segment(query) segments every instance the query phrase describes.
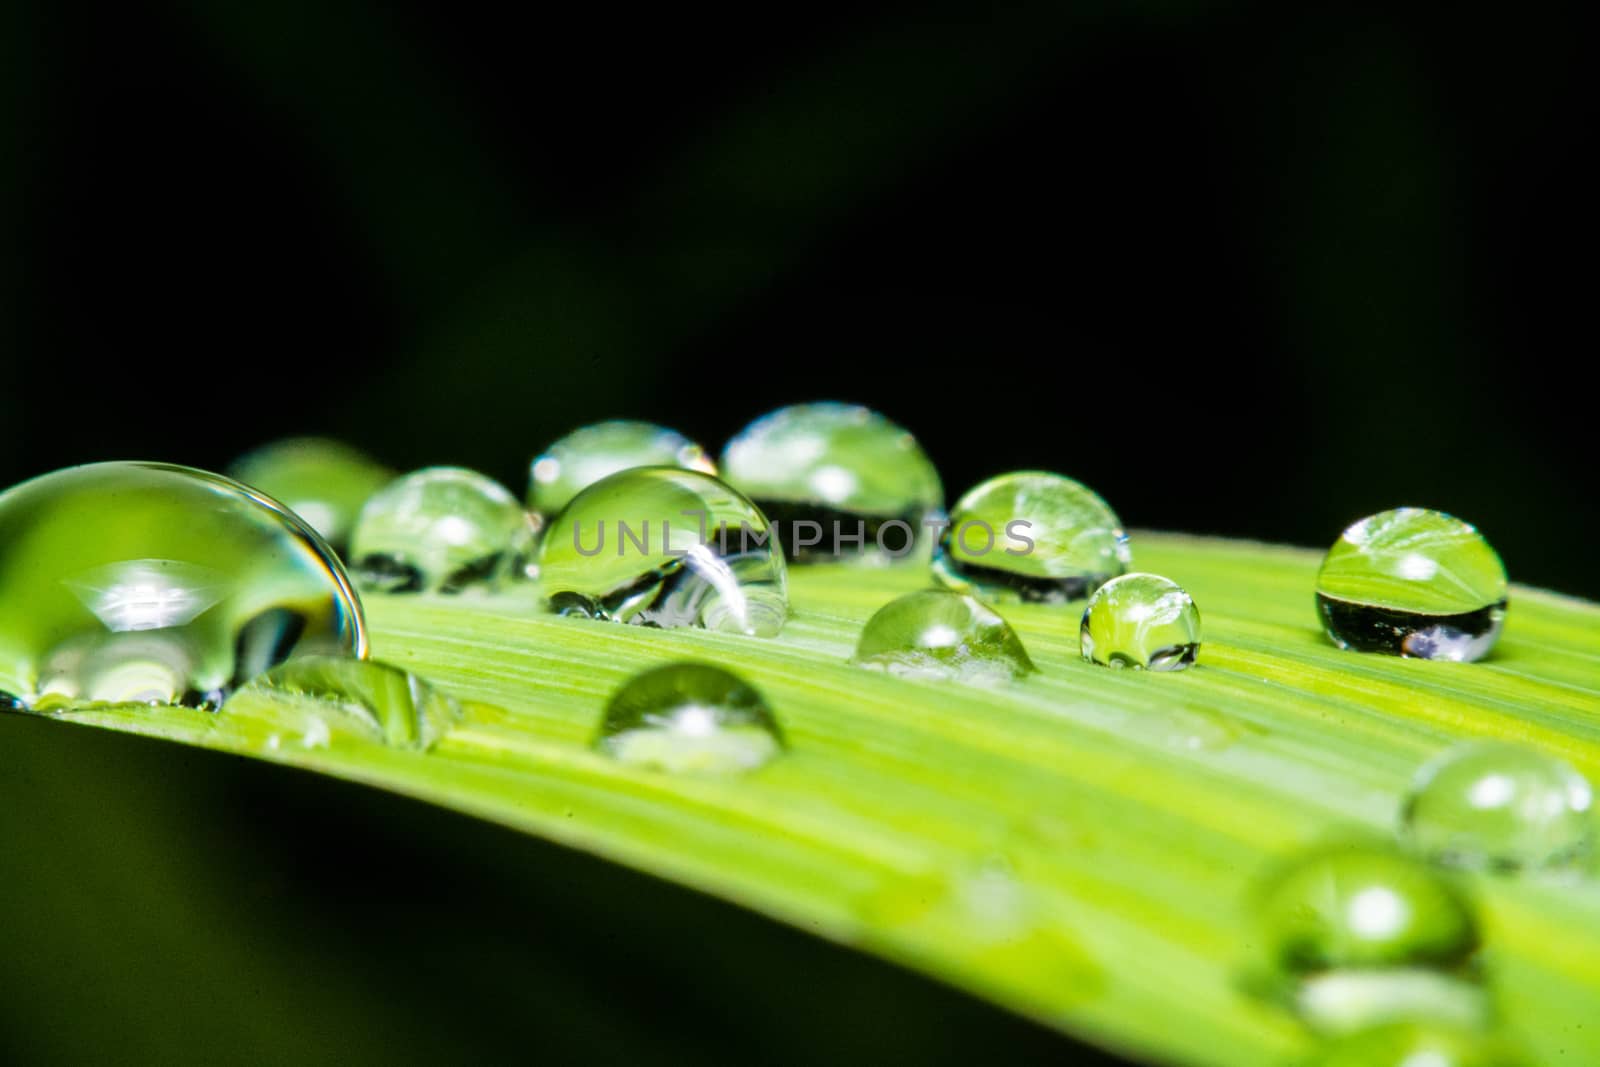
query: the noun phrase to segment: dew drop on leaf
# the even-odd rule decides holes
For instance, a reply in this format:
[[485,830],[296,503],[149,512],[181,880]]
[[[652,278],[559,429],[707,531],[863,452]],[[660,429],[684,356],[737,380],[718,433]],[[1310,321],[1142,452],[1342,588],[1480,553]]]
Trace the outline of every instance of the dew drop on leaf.
[[647,422],[627,420],[610,420],[581,427],[551,444],[531,461],[527,502],[529,510],[547,522],[585,488],[610,475],[632,468],[660,466],[675,467],[715,475],[717,471],[703,447],[674,430]]
[[1131,573],[1110,580],[1091,595],[1080,624],[1080,648],[1083,659],[1109,667],[1159,671],[1178,671],[1193,665],[1200,646],[1200,615],[1188,592],[1167,578],[1148,573]]
[[853,662],[863,667],[903,677],[990,686],[1006,683],[1036,670],[1022,643],[1008,623],[992,609],[972,597],[946,590],[925,590],[903,595],[878,610],[865,625],[859,638]]
[[416,675],[383,662],[308,655],[288,662],[253,678],[223,706],[222,715],[251,715],[263,720],[263,730],[277,726],[277,734],[311,739],[310,748],[336,734],[353,734],[399,748],[427,750],[463,716],[461,705]]
[[593,747],[620,762],[639,768],[676,773],[721,776],[745,773],[765,765],[784,750],[784,739],[777,721],[762,695],[738,676],[714,665],[686,662],[651,668],[631,678],[610,698]]
[[258,448],[235,461],[225,473],[279,501],[308,523],[338,552],[345,553],[355,521],[366,500],[394,478],[394,473],[363,453],[339,441],[324,438],[306,437],[281,440]]

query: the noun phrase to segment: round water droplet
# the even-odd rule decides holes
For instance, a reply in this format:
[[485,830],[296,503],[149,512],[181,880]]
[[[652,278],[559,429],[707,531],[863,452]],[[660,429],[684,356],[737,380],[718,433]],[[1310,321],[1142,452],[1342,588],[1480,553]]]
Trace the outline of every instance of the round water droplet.
[[394,473],[361,452],[333,439],[307,437],[282,440],[262,447],[240,458],[227,471],[229,476],[276,499],[296,513],[338,551],[344,552],[357,517],[367,499],[394,478]]
[[1474,661],[1488,654],[1499,634],[1506,612],[1508,585],[1503,565],[1491,546],[1473,526],[1441,512],[1418,508],[1401,508],[1376,514],[1351,525],[1327,554],[1317,580],[1317,603],[1325,631],[1340,648],[1428,659]]
[[1076,481],[1053,473],[1026,471],[999,475],[975,486],[958,501],[940,538],[933,564],[935,579],[953,589],[981,594],[985,599],[1056,603],[1082,599],[1110,579],[1124,573],[1131,559],[1126,536],[1117,517],[1100,497]]
[[1532,1060],[1506,1039],[1472,1028],[1448,1026],[1444,1024],[1399,1022],[1367,1029],[1328,1041],[1306,1062],[1305,1067],[1532,1067]]
[[716,475],[716,467],[701,446],[673,430],[652,423],[627,420],[612,420],[584,426],[553,443],[531,463],[528,508],[549,520],[583,489],[610,475],[627,469],[656,466],[675,467]]
[[386,663],[309,655],[289,661],[253,679],[224,704],[223,715],[238,713],[278,720],[297,720],[284,733],[323,742],[334,734],[352,734],[397,747],[418,750],[430,748],[463,714],[460,704],[415,675]]
[[780,630],[787,615],[787,578],[782,554],[777,551],[766,518],[748,499],[714,477],[697,472],[660,467],[631,469],[610,476],[584,490],[554,519],[542,540],[539,563],[543,589],[552,609],[560,613],[663,628],[693,627],[771,637]]
[[853,663],[896,675],[929,680],[957,681],[980,685],[1004,684],[1035,669],[1020,639],[1000,615],[973,597],[944,590],[925,590],[901,596],[877,611],[866,624],[859,639]]
[[276,663],[311,652],[362,656],[366,646],[361,608],[331,550],[302,521],[273,501],[219,475],[164,464],[119,462],[69,468],[31,480],[0,494],[0,701],[44,712],[99,703],[172,703],[214,709],[233,688]]
[[1324,849],[1303,857],[1269,881],[1259,902],[1261,940],[1274,993],[1286,998],[1308,1024],[1323,1031],[1342,1032],[1399,1019],[1430,1019],[1475,1025],[1488,1014],[1487,1000],[1473,969],[1480,942],[1476,920],[1466,900],[1428,867],[1408,857],[1379,848],[1354,846]]
[[722,455],[723,478],[753,499],[779,530],[785,554],[793,561],[826,561],[850,558],[894,559],[910,556],[927,542],[927,522],[943,507],[943,491],[937,471],[911,433],[866,407],[837,403],[814,403],[783,407],[754,421],[729,441]]
[[1422,769],[1404,805],[1401,833],[1412,849],[1427,859],[1449,866],[1502,871],[1582,871],[1590,865],[1595,843],[1591,787],[1584,777],[1565,761],[1537,750],[1503,743],[1471,743],[1452,750]]
[[525,510],[505,488],[482,474],[458,467],[432,467],[403,475],[372,496],[363,507],[351,540],[352,573],[362,590],[394,593],[494,591],[524,566],[532,552],[533,526]]
[[785,747],[780,727],[763,697],[739,677],[719,667],[697,663],[675,663],[643,671],[624,684],[610,700],[593,746],[625,764],[648,769],[689,774],[728,775],[750,771],[772,761]]
[[1154,574],[1132,573],[1115,578],[1094,592],[1084,612],[1080,628],[1080,648],[1083,659],[1111,667],[1170,671],[1183,670],[1194,663],[1200,644],[1200,615],[1189,594],[1173,581]]

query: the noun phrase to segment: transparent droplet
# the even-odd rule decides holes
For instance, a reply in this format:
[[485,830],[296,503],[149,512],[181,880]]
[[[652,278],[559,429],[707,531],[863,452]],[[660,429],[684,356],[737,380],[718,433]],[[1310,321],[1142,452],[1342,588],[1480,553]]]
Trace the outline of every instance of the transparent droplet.
[[612,420],[585,426],[549,445],[531,464],[527,507],[547,520],[568,504],[581,490],[614,473],[638,467],[676,467],[716,475],[716,467],[701,446],[673,430],[648,422],[625,420]]
[[345,553],[357,517],[366,500],[394,478],[394,472],[357,450],[341,442],[325,438],[307,437],[278,441],[255,450],[237,460],[228,470],[227,475],[276,499],[298,515],[340,553]]
[[935,579],[951,588],[996,600],[1057,603],[1083,599],[1108,580],[1126,572],[1131,556],[1121,522],[1098,495],[1074,480],[1049,472],[1025,471],[996,476],[969,490],[955,505],[937,546],[933,567]]
[[630,469],[610,476],[582,491],[551,523],[541,544],[539,565],[543,590],[552,609],[560,613],[663,628],[692,627],[762,636],[776,635],[787,617],[787,581],[783,556],[776,548],[766,518],[747,498],[714,477],[697,472],[659,467]]
[[1398,1022],[1366,1029],[1326,1041],[1306,1062],[1305,1067],[1532,1067],[1533,1061],[1508,1040],[1477,1028],[1452,1026],[1436,1023]]
[[281,735],[312,740],[312,746],[337,734],[352,734],[399,748],[423,750],[431,747],[463,714],[460,703],[432,688],[426,681],[397,667],[376,661],[308,655],[285,663],[254,678],[232,696],[222,709],[224,715],[243,714],[277,724],[289,723]]
[[1260,935],[1271,991],[1288,1002],[1310,1026],[1325,1032],[1343,1032],[1400,1019],[1427,1019],[1474,1026],[1488,1016],[1488,1002],[1474,969],[1480,941],[1477,923],[1467,900],[1429,867],[1404,855],[1376,847],[1350,846],[1324,849],[1301,858],[1269,881],[1259,901]]
[[362,590],[392,593],[494,591],[524,567],[533,550],[533,524],[519,502],[500,484],[477,472],[456,467],[431,467],[400,476],[369,499],[361,511],[351,542],[352,573]]
[[744,773],[768,763],[785,748],[778,722],[762,696],[735,674],[713,665],[685,662],[649,669],[628,680],[610,700],[593,745],[600,751],[631,766],[676,773],[726,775]]
[[1564,760],[1537,750],[1504,743],[1474,742],[1451,750],[1422,769],[1408,796],[1402,813],[1402,836],[1417,855],[1448,866],[1505,872],[1533,871],[1576,872],[1589,868],[1595,845],[1591,787],[1585,778]]
[[1410,507],[1381,512],[1351,525],[1326,555],[1317,579],[1317,604],[1326,633],[1341,648],[1427,659],[1474,661],[1487,655],[1499,635],[1506,612],[1508,585],[1503,565],[1492,547],[1472,525],[1438,511]]
[[723,478],[750,497],[779,529],[785,554],[791,560],[805,562],[855,558],[894,559],[910,556],[928,541],[928,523],[943,507],[943,491],[937,471],[912,434],[867,407],[837,403],[813,403],[784,407],[755,420],[728,442],[721,459]]
[[877,611],[862,629],[853,663],[895,675],[930,680],[958,681],[978,685],[999,685],[1035,670],[1023,644],[1006,621],[995,611],[972,597],[945,590],[925,590],[901,596]]
[[1086,606],[1080,628],[1080,650],[1084,659],[1110,667],[1170,671],[1183,670],[1194,663],[1200,644],[1200,615],[1189,593],[1167,578],[1147,573],[1130,573],[1111,580],[1094,592]]
[[238,684],[289,658],[314,652],[364,656],[366,641],[360,605],[332,551],[307,525],[270,499],[216,474],[163,464],[116,462],[69,468],[31,480],[0,494],[0,702],[43,712],[95,704],[146,703],[215,708]]

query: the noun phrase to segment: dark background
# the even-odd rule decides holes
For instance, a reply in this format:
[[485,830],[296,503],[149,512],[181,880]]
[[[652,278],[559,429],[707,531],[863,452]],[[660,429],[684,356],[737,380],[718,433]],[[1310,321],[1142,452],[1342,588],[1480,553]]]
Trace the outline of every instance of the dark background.
[[[484,11],[373,3],[177,4],[95,10],[14,0],[0,6],[0,485],[81,460],[152,457],[217,469],[253,445],[296,432],[340,435],[401,468],[439,462],[474,465],[522,490],[527,457],[570,427],[608,416],[650,417],[717,447],[748,419],[781,403],[830,397],[872,404],[919,434],[955,495],[981,477],[1020,465],[1058,469],[1099,488],[1129,524],[1325,545],[1354,517],[1403,503],[1442,507],[1480,524],[1516,579],[1597,597],[1594,396],[1578,379],[1593,363],[1594,170],[1595,95],[1586,91],[1593,18],[1571,4],[1380,14],[1285,5],[1053,4],[992,14],[770,12],[697,20],[682,13]],[[338,890],[298,938],[279,898],[266,944],[318,947],[336,917],[362,914],[357,886],[384,897],[384,873],[461,861],[467,884],[575,879],[603,901],[660,895],[754,947],[709,995],[755,1011],[745,964],[794,996],[790,966],[835,989],[889,983],[874,1009],[919,1023],[838,1028],[838,1047],[770,1040],[777,1052],[865,1056],[903,1032],[902,1053],[957,1056],[970,1043],[1053,1050],[1050,1038],[909,979],[639,878],[402,802],[195,755],[157,760],[128,739],[44,739],[35,723],[4,723],[8,752],[111,745],[97,788],[113,790],[147,764],[175,777],[137,812],[163,826],[174,791],[191,790],[219,841],[258,822],[291,897],[333,865]],[[422,954],[416,988],[460,988],[474,962],[449,946],[481,940],[517,998],[498,1024],[461,1023],[467,1054],[618,1029],[607,1008],[663,1055],[734,1047],[720,1029],[706,1046],[702,1008],[650,1006],[673,973],[665,919],[609,981],[576,938],[551,946],[552,989],[587,983],[582,1013],[559,997],[530,997],[517,969],[535,955],[492,937],[516,890],[464,933],[424,902],[438,945]],[[141,960],[143,999],[116,1001],[127,1020],[146,1017],[187,972],[155,966],[134,942],[109,955],[26,965],[8,984],[116,989],[117,960]],[[426,1003],[390,989],[407,968],[375,947],[409,933],[346,923],[345,978],[406,1018],[395,1047],[426,1050]],[[147,863],[77,858],[49,832],[31,846],[65,874],[29,896],[53,900],[82,861],[111,894],[121,878],[166,901]],[[413,818],[439,825],[430,844],[394,859],[384,835]],[[80,803],[70,778],[26,783],[12,775],[8,806],[54,788],[53,804]],[[594,913],[569,896],[548,929],[583,923]],[[70,1028],[41,1025],[38,1050],[70,1050]],[[220,893],[242,877],[225,863],[196,876]],[[327,1030],[365,1048],[350,1006]],[[160,930],[160,913],[128,904],[122,920]],[[15,1001],[0,1046],[31,1016]],[[337,820],[298,811],[324,794]],[[245,1040],[223,1023],[195,1040]],[[220,962],[195,981],[237,983]],[[219,1002],[245,1012],[251,995],[234,988]]]

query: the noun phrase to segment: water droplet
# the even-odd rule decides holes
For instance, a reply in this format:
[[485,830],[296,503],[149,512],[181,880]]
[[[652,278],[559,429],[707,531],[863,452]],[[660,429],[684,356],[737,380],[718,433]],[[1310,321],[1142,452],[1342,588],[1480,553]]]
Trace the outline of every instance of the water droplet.
[[676,467],[714,475],[718,472],[703,448],[678,432],[646,421],[614,420],[584,426],[551,444],[531,462],[528,509],[548,519],[560,511],[578,492],[609,475],[631,468],[661,466]]
[[1200,644],[1200,615],[1189,594],[1173,581],[1154,574],[1132,573],[1112,579],[1093,593],[1081,619],[1080,646],[1083,659],[1111,667],[1170,671],[1183,670],[1194,663]]
[[474,471],[452,467],[430,467],[403,475],[372,496],[362,509],[351,540],[352,573],[362,590],[393,593],[495,591],[514,573],[519,572],[531,554],[534,535],[531,520],[516,499],[500,484]]
[[69,468],[34,479],[0,494],[0,702],[45,712],[96,704],[171,703],[214,709],[238,685],[275,664],[311,652],[364,656],[366,643],[360,605],[332,551],[302,521],[269,499],[219,475],[163,464],[116,462]]
[[1506,575],[1498,555],[1472,525],[1438,511],[1410,507],[1381,512],[1351,525],[1329,551],[1317,578],[1317,603],[1326,633],[1340,648],[1428,659],[1471,661],[1485,657],[1497,639],[1504,620],[1508,591]]
[[359,512],[367,499],[394,478],[394,473],[361,452],[333,439],[307,437],[287,439],[263,446],[238,459],[227,471],[229,476],[276,499],[298,515],[339,552],[344,552]]
[[787,617],[787,578],[782,554],[776,550],[766,518],[748,499],[714,477],[697,472],[657,467],[619,471],[584,490],[553,520],[542,541],[539,563],[543,590],[553,610],[560,613],[656,627],[694,627],[762,636],[776,635]]
[[735,674],[710,664],[673,663],[644,671],[627,681],[610,700],[594,744],[598,750],[630,766],[677,773],[724,775],[744,773],[768,763],[785,748],[778,723],[763,697]]
[[1343,1032],[1400,1019],[1430,1019],[1473,1025],[1488,1015],[1487,997],[1476,980],[1475,959],[1480,942],[1476,920],[1466,900],[1430,868],[1401,854],[1373,847],[1348,846],[1324,849],[1303,857],[1269,881],[1260,900],[1261,940],[1273,993],[1286,999],[1310,1026],[1328,1032]]
[[864,626],[853,661],[862,666],[900,676],[929,680],[957,681],[980,685],[1005,684],[1035,669],[1020,639],[1000,615],[973,597],[944,590],[925,590],[901,596],[878,610]]
[[223,707],[224,716],[239,714],[259,718],[277,728],[273,736],[298,736],[305,747],[327,747],[332,734],[352,734],[400,748],[423,750],[431,747],[463,714],[460,704],[417,676],[386,663],[310,655],[290,661],[256,677],[235,693]]
[[976,592],[986,599],[1054,603],[1083,599],[1111,578],[1124,574],[1131,559],[1126,536],[1117,517],[1100,497],[1077,481],[1049,472],[1024,471],[1005,474],[987,480],[967,492],[954,506],[934,556],[934,577],[946,586],[964,592]]
[[1566,761],[1540,751],[1503,743],[1478,742],[1454,748],[1422,769],[1404,805],[1401,835],[1418,855],[1447,866],[1508,872],[1529,871],[1576,872],[1588,868],[1595,844],[1591,789],[1587,780]]
[[943,491],[937,471],[912,434],[867,407],[837,403],[814,403],[783,407],[754,421],[729,441],[722,455],[723,477],[751,498],[778,527],[787,558],[797,561],[825,561],[843,558],[895,559],[912,555],[927,539],[927,522],[943,507]]
[[1532,1067],[1532,1061],[1507,1040],[1470,1027],[1457,1027],[1434,1023],[1399,1022],[1367,1029],[1327,1041],[1307,1062],[1305,1067]]

